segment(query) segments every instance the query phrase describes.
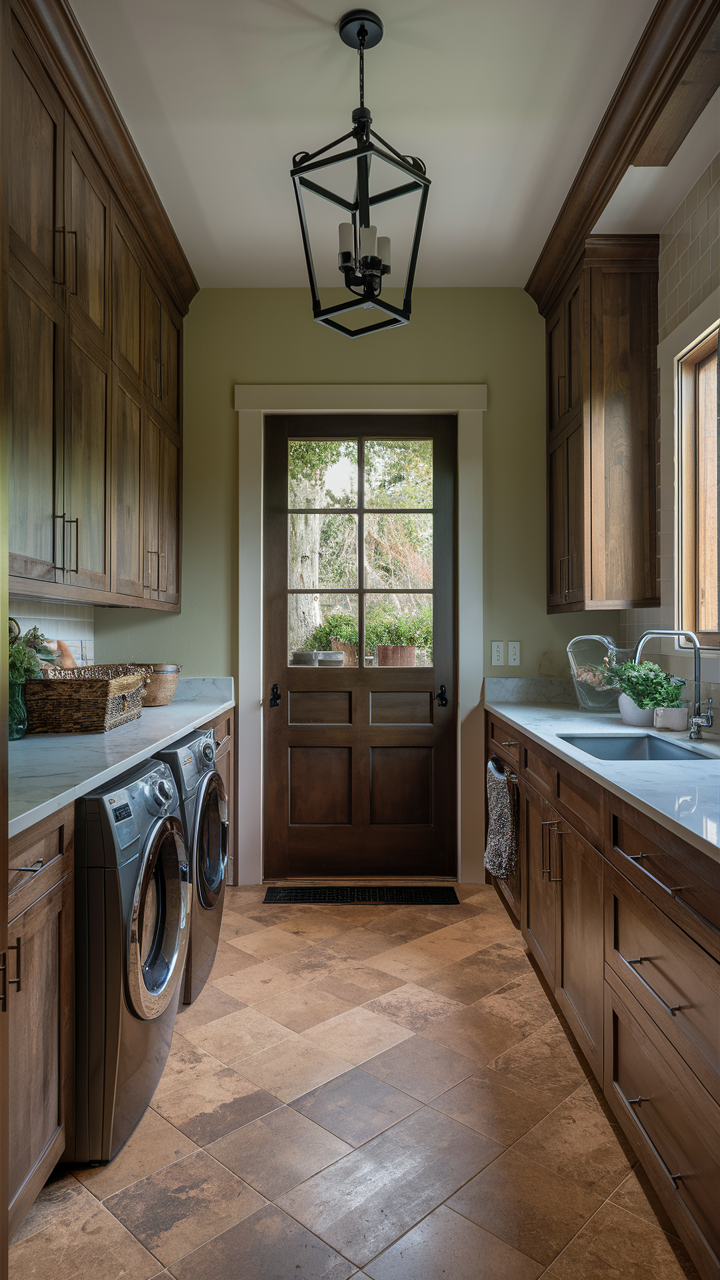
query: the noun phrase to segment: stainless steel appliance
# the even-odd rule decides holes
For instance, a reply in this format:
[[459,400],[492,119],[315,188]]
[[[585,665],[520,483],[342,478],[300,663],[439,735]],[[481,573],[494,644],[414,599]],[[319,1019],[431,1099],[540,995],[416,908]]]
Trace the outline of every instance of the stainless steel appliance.
[[133,1131],[150,1102],[167,1059],[189,943],[192,884],[177,791],[170,768],[157,760],[148,760],[129,773],[86,796],[78,805],[76,830],[76,1116],[74,1145],[64,1158],[82,1162],[103,1162],[112,1159]]
[[186,840],[190,854],[191,872],[194,891],[191,930],[182,1001],[189,1005],[197,998],[210,976],[218,945],[224,900],[229,843],[228,810],[226,791],[221,775],[215,770],[215,741],[213,729],[195,731],[157,754],[171,769],[180,797]]

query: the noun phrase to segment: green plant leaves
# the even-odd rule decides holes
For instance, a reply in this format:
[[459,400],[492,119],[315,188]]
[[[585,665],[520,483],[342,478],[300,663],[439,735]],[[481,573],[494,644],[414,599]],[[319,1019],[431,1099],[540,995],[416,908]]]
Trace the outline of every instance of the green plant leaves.
[[609,667],[615,683],[638,707],[645,710],[660,707],[680,707],[682,703],[681,695],[686,683],[684,679],[666,673],[656,664],[649,661],[638,663],[630,661]]

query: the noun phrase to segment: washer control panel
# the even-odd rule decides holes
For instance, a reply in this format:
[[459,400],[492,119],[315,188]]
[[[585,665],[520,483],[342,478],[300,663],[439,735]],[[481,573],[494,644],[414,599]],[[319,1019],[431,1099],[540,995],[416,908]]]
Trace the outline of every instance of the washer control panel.
[[177,805],[177,795],[171,771],[166,764],[160,764],[139,779],[105,796],[104,802],[114,828],[116,840],[120,848],[124,849],[138,839],[141,827],[147,827],[147,815],[160,818]]

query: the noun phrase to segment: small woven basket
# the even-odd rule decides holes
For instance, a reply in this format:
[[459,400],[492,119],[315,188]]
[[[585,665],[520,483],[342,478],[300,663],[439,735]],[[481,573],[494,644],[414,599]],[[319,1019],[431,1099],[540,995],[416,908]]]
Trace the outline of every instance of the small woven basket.
[[28,720],[28,733],[102,733],[118,727],[140,717],[146,689],[153,669],[125,664],[109,664],[75,669],[46,669],[42,679],[28,680],[25,686],[25,697]]

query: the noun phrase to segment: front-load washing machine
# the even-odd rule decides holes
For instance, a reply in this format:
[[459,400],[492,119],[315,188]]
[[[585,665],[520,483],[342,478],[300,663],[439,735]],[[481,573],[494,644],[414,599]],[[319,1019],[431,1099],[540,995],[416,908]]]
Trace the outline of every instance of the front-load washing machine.
[[222,778],[215,768],[215,740],[213,729],[195,731],[157,754],[171,769],[179,792],[190,859],[193,887],[192,922],[182,1001],[188,1005],[195,1000],[210,977],[217,949],[224,901],[229,841],[227,796]]
[[110,1161],[132,1133],[152,1098],[168,1055],[189,942],[192,895],[192,880],[177,791],[170,768],[162,762],[151,759],[79,801],[76,823],[76,1119],[74,1148],[64,1157],[81,1163]]

